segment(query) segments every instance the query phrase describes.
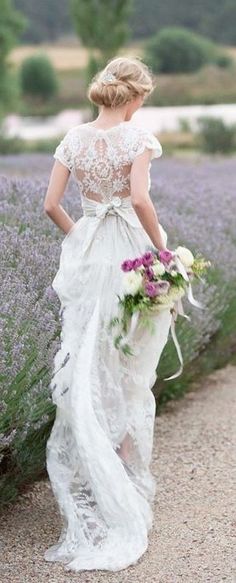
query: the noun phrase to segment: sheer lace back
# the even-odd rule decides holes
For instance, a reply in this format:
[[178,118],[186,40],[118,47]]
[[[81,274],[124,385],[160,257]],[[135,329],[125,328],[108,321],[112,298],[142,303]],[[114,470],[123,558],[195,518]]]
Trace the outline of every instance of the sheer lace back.
[[113,196],[126,197],[130,194],[130,174],[132,164],[135,158],[147,148],[152,150],[152,158],[161,156],[162,152],[161,144],[153,134],[148,131],[130,124],[129,122],[123,122],[106,130],[97,128],[91,124],[83,124],[69,130],[55,151],[54,158],[58,160],[70,170],[78,184],[82,196],[101,202],[109,202]]

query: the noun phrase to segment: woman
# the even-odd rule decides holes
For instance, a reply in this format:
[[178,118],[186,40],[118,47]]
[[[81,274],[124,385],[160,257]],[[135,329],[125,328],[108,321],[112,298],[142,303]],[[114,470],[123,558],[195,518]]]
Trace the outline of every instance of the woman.
[[[133,114],[142,104],[153,88],[152,74],[139,58],[114,58],[93,80],[88,89],[88,98],[100,107],[99,115],[93,122],[82,124],[70,129],[54,153],[55,160],[44,205],[46,213],[66,234],[62,243],[59,269],[52,284],[60,300],[62,321],[61,345],[55,357],[53,377],[51,383],[52,399],[56,406],[56,417],[47,445],[47,468],[53,491],[57,500],[63,522],[60,540],[45,552],[46,561],[63,561],[65,570],[78,571],[96,569],[118,571],[136,562],[148,547],[148,532],[153,524],[152,504],[155,492],[155,480],[150,470],[155,412],[155,399],[151,390],[156,379],[156,367],[167,340],[171,321],[171,312],[167,309],[155,316],[155,331],[153,335],[139,327],[134,336],[135,356],[127,356],[115,349],[108,323],[116,312],[118,296],[122,291],[122,261],[142,255],[150,246],[166,250],[167,235],[160,224],[149,194],[150,180],[149,172],[151,159],[161,156],[162,148],[159,142],[150,132],[130,123]],[[84,215],[74,223],[60,204],[70,173],[78,183]]]

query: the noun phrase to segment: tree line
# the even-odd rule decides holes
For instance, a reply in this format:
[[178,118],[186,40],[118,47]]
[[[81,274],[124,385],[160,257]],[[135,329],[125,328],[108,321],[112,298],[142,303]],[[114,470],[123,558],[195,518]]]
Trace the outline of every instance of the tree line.
[[[203,35],[219,43],[231,45],[236,44],[236,0],[201,0],[197,3],[191,3],[187,0],[165,0],[165,2],[154,0],[132,0],[132,12],[129,18],[131,40],[144,39],[154,34],[164,27],[169,26],[181,26]],[[38,0],[15,0],[14,5],[27,16],[28,25],[21,37],[22,42],[31,42],[36,43],[44,41],[54,41],[65,35],[74,34],[71,6],[71,2],[67,0],[50,0],[50,2],[38,2]],[[104,10],[107,2],[103,0]]]

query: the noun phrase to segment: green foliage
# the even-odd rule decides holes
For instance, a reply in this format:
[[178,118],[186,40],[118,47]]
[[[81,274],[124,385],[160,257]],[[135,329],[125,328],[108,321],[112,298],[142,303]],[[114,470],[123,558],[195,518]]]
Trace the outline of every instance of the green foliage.
[[0,30],[0,81],[1,79],[0,88],[0,117],[14,105],[17,92],[16,89],[16,81],[10,69],[7,59],[9,53],[16,43],[18,35],[21,33],[25,25],[25,21],[19,13],[14,9],[10,0],[1,0],[1,7]]
[[2,118],[7,112],[12,111],[16,112],[18,110],[20,102],[20,91],[18,79],[16,73],[7,65],[0,70],[0,123]]
[[35,140],[25,140],[19,137],[10,137],[6,135],[4,131],[0,131],[0,155],[7,155],[23,153],[31,153],[35,152],[39,153],[46,153],[51,154],[55,150],[58,143],[58,138],[43,139]]
[[225,68],[229,68],[233,66],[233,59],[228,55],[223,52],[218,52],[220,53],[216,53],[215,59],[215,63],[218,67]]
[[184,28],[178,27],[166,27],[149,40],[146,45],[146,59],[152,68],[154,72],[169,73],[189,73],[197,70],[207,63],[211,62],[215,62],[216,56],[216,48],[214,44],[208,40]]
[[236,5],[235,0],[205,0],[201,3],[193,2],[189,2],[189,0],[179,0],[179,2],[173,2],[173,0],[166,0],[162,2],[155,0],[149,0],[147,4],[144,0],[136,0],[135,5],[135,11],[132,20],[132,27],[135,37],[139,37],[146,38],[166,26],[184,26],[193,31],[227,45],[236,45],[236,29],[235,25],[236,17]]
[[[94,56],[93,53],[90,53],[88,64],[85,73],[86,85],[90,85],[89,84],[92,79],[96,74],[104,65],[104,61],[100,58]],[[92,118],[94,119],[97,117],[98,113],[98,109],[96,105],[92,103],[91,102],[90,107],[92,111]]]
[[213,118],[206,116],[202,116],[198,118],[199,133],[198,131],[198,139],[200,147],[203,151],[210,153],[217,153],[215,152],[228,153],[234,151],[236,144],[236,125],[227,126],[221,118]]
[[58,83],[56,73],[54,68],[47,56],[48,55],[40,54],[28,57],[23,62],[20,71],[20,80],[23,93],[27,96],[35,98],[39,98],[44,101],[46,101],[53,97],[57,93],[58,87]]
[[[90,82],[99,69],[103,68],[109,59],[113,57],[129,37],[129,33],[128,18],[131,12],[132,0],[72,0],[72,12],[75,29],[84,46],[90,50],[89,62],[85,73],[87,84]],[[93,119],[97,116],[97,108],[93,103],[91,106]],[[93,50],[99,49],[99,56],[95,56]]]
[[[45,443],[51,431],[55,406],[49,401],[47,387],[49,380],[48,372],[46,367],[37,373],[37,375],[31,377],[31,388],[32,394],[38,382],[42,382],[42,391],[34,402],[34,406],[32,409],[32,401],[28,401],[29,395],[26,391],[26,387],[30,370],[36,356],[32,352],[32,357],[28,359],[23,370],[16,376],[15,380],[10,387],[6,404],[6,411],[1,415],[0,426],[0,434],[5,436],[5,440],[1,443],[0,456],[3,460],[1,464],[0,491],[0,505],[6,504],[14,500],[23,484],[25,486],[30,483],[39,478],[45,467]],[[25,421],[27,418],[28,431],[25,430]],[[13,447],[11,439],[14,434],[14,445]],[[44,424],[41,419],[46,419]]]
[[68,0],[51,0],[47,2],[35,0],[14,0],[16,7],[25,14],[27,14],[28,21],[28,25],[22,37],[23,42],[36,44],[46,40],[52,42],[68,33],[71,34],[72,26],[70,15],[69,4]]
[[[122,297],[118,295],[119,302],[118,303],[119,314],[113,317],[108,324],[108,331],[116,327],[118,331],[114,337],[114,344],[117,349],[121,349],[126,354],[133,354],[130,345],[126,342],[124,345],[124,339],[129,331],[131,324],[131,320],[134,314],[138,312],[137,325],[148,329],[150,333],[154,333],[155,327],[152,318],[153,313],[155,314],[161,310],[166,309],[172,311],[174,308],[174,301],[185,295],[187,287],[184,279],[181,273],[177,273],[174,277],[168,270],[161,276],[154,276],[153,281],[166,281],[170,283],[170,287],[164,296],[149,297],[145,292],[144,283],[142,283],[142,288],[134,294],[124,293]],[[200,253],[196,253],[191,267],[192,277],[199,278],[206,273],[212,262],[206,260]],[[143,271],[143,277],[145,281],[145,275]]]
[[17,154],[22,152],[23,150],[24,141],[20,138],[17,137],[11,138],[5,135],[3,131],[1,131],[0,134],[0,154],[2,155]]
[[127,39],[129,35],[128,19],[131,9],[131,1],[123,0],[72,0],[72,13],[75,29],[84,46],[93,49],[99,49],[102,55],[107,59],[113,56],[124,43]]
[[1,8],[0,31],[0,68],[5,65],[6,59],[10,51],[16,44],[17,38],[23,29],[26,23],[25,19],[13,8],[11,0],[1,0]]
[[201,385],[205,377],[213,371],[223,367],[230,362],[236,365],[235,352],[235,331],[236,299],[234,292],[236,281],[230,281],[225,289],[226,293],[229,294],[229,301],[216,317],[220,319],[220,326],[203,349],[199,353],[196,358],[190,360],[188,352],[194,341],[194,321],[192,327],[182,318],[177,324],[177,335],[181,345],[185,365],[182,375],[178,378],[166,382],[162,379],[173,369],[177,366],[173,343],[167,345],[164,350],[159,366],[159,378],[157,383],[153,390],[158,403],[158,408],[159,414],[167,401],[183,396],[194,385],[202,386]]

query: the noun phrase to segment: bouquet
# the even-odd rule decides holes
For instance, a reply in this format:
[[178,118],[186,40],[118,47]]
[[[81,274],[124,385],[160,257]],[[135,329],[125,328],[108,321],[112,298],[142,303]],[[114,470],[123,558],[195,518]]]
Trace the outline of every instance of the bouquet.
[[131,340],[137,325],[147,326],[152,334],[154,330],[154,323],[151,315],[167,309],[172,313],[171,328],[172,337],[176,347],[181,366],[177,373],[163,380],[169,380],[175,378],[181,374],[183,369],[183,361],[181,352],[175,332],[175,323],[179,314],[190,320],[190,317],[184,314],[181,298],[187,294],[190,303],[199,308],[204,308],[193,296],[191,282],[197,279],[204,281],[201,277],[212,263],[198,253],[195,257],[187,247],[179,246],[173,251],[157,249],[149,246],[142,256],[131,259],[127,259],[121,264],[121,268],[124,273],[123,282],[123,296],[118,295],[118,315],[112,318],[109,323],[109,328],[116,328],[116,333],[114,337],[114,344],[117,349],[121,349],[125,354],[130,355],[134,354],[129,343]]

